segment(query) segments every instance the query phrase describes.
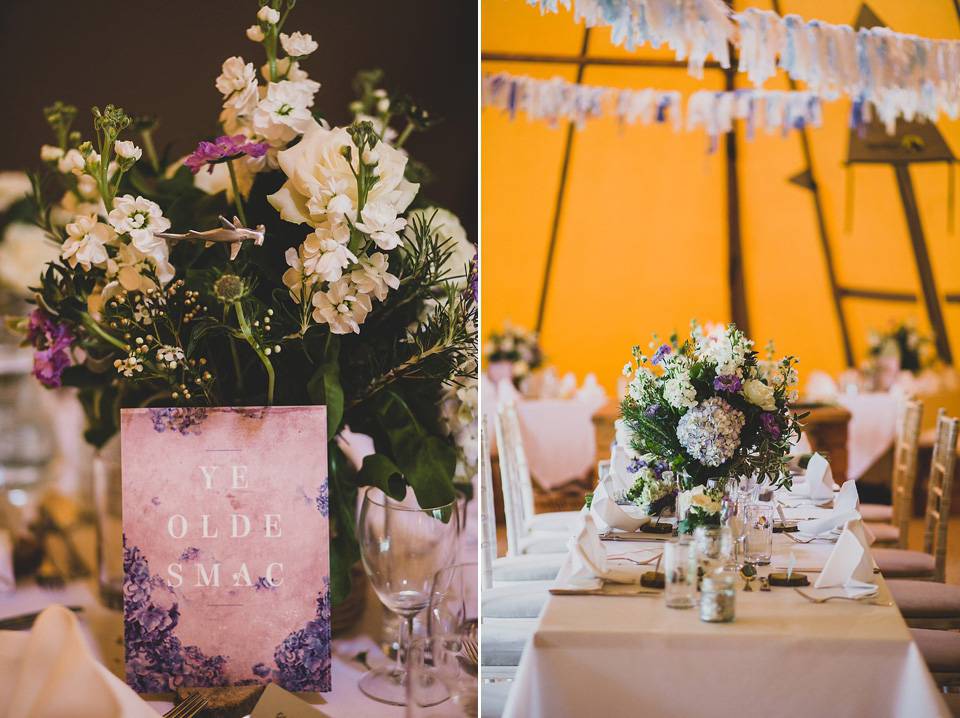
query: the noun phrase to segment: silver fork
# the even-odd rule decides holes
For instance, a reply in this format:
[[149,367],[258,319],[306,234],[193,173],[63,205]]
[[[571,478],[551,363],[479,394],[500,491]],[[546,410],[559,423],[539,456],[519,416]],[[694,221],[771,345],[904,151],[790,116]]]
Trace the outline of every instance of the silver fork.
[[207,700],[199,692],[194,691],[180,704],[163,715],[163,718],[192,718],[198,714],[207,704]]
[[867,597],[861,598],[856,598],[836,595],[820,598],[808,595],[798,588],[794,588],[796,592],[811,602],[819,604],[832,600],[840,600],[851,601],[870,605],[883,606],[893,606],[893,601],[871,600]]

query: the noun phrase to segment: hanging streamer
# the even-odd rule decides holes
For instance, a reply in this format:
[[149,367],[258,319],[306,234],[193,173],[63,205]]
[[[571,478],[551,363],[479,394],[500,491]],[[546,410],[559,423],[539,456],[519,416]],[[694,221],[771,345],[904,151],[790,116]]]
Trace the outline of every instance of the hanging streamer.
[[675,131],[692,131],[702,126],[710,140],[710,150],[715,149],[719,135],[732,131],[734,120],[745,119],[747,139],[753,139],[757,127],[762,126],[767,134],[780,133],[785,136],[789,130],[808,126],[819,127],[822,122],[822,104],[820,98],[808,91],[777,91],[742,89],[729,92],[698,91],[691,95],[686,106],[686,124],[682,96],[680,92],[650,89],[625,89],[577,84],[558,77],[546,80],[503,73],[483,75],[481,97],[483,107],[498,107],[515,119],[517,112],[523,112],[529,121],[544,121],[554,127],[561,121],[572,122],[581,130],[588,119],[614,115],[619,122],[632,125],[671,122]]
[[[937,121],[941,112],[954,120],[960,116],[960,41],[926,39],[880,27],[860,29],[813,20],[807,21],[795,14],[780,16],[773,11],[751,8],[734,13],[720,0],[573,0],[574,17],[588,26],[611,26],[611,41],[631,51],[642,45],[671,47],[678,60],[687,60],[689,74],[701,79],[706,59],[711,56],[724,68],[730,67],[729,43],[740,46],[739,68],[757,88],[781,69],[792,78],[807,83],[809,90],[826,101],[845,94],[861,105],[857,117],[866,117],[870,106],[892,135],[897,118]],[[560,6],[570,9],[572,0],[527,0],[527,4],[539,7],[542,13],[559,11]]]

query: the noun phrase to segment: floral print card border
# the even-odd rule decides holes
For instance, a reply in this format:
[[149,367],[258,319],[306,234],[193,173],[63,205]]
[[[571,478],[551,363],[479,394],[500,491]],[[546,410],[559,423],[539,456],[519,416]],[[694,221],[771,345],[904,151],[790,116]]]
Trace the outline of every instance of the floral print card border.
[[275,683],[290,691],[329,691],[331,678],[326,413],[324,406],[280,407],[126,409],[121,412],[125,648],[127,683],[140,693],[172,692],[180,685],[203,686]]

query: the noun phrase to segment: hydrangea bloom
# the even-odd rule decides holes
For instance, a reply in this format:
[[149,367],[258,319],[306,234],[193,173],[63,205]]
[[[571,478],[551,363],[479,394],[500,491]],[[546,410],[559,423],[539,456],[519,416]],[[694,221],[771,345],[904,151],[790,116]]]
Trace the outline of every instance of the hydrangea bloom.
[[706,400],[699,406],[688,411],[680,420],[677,427],[677,438],[691,456],[708,466],[718,466],[731,458],[740,444],[740,432],[746,422],[743,413],[732,407],[721,397],[713,397]]

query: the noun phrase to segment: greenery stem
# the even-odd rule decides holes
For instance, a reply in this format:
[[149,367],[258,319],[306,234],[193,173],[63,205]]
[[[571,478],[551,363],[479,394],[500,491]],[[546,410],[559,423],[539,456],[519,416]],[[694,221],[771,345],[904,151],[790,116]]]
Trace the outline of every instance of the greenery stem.
[[235,198],[235,203],[238,217],[242,225],[246,227],[247,225],[242,204],[242,197],[239,189],[233,164],[233,160],[228,160],[227,164]]
[[408,121],[408,122],[401,134],[397,140],[394,144],[394,149],[400,149],[408,138],[412,133],[414,129],[414,124]]
[[159,171],[159,161],[153,141],[152,136],[152,130],[146,129],[141,132],[143,147],[146,152],[151,165],[154,171],[158,173]]
[[275,373],[271,362],[255,340],[250,327],[244,314],[240,302],[235,302],[234,306],[241,331],[245,339],[261,360],[266,370],[268,378],[267,401],[267,405],[273,405],[273,401],[275,381]]

